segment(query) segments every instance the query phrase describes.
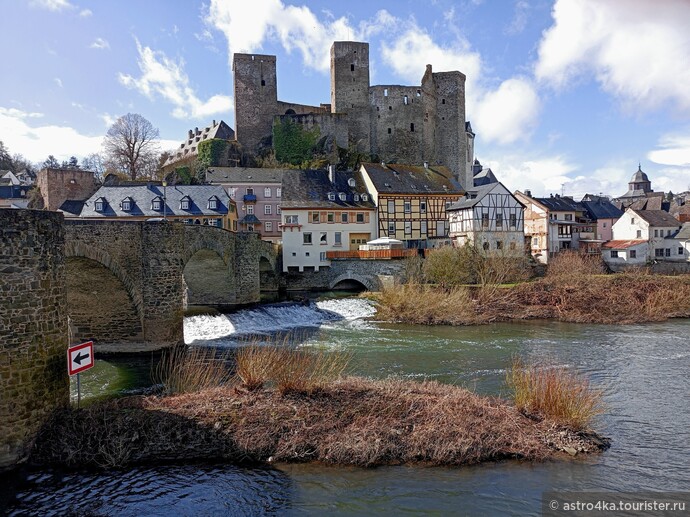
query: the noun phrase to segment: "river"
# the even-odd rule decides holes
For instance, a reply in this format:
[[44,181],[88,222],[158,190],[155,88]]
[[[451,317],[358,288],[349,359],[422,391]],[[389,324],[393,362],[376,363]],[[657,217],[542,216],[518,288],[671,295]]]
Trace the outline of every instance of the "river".
[[[599,455],[539,463],[509,461],[462,468],[387,467],[374,469],[338,468],[306,464],[256,468],[203,464],[141,467],[103,472],[48,469],[27,471],[5,482],[6,513],[13,515],[43,515],[88,514],[121,516],[170,515],[325,514],[337,515],[418,513],[444,515],[539,515],[543,490],[690,491],[690,320],[623,326],[567,324],[549,321],[502,324],[473,327],[429,327],[370,322],[364,319],[375,311],[361,299],[332,299],[306,304],[281,303],[221,316],[194,316],[185,320],[185,340],[195,346],[234,347],[241,341],[280,340],[302,348],[352,351],[354,373],[375,377],[395,375],[418,380],[429,379],[461,385],[483,394],[505,394],[504,371],[515,355],[566,366],[588,375],[593,385],[604,390],[607,412],[597,421],[597,428],[612,440],[611,449]],[[97,369],[82,378],[86,398],[148,386],[149,359],[121,358],[98,361]]]

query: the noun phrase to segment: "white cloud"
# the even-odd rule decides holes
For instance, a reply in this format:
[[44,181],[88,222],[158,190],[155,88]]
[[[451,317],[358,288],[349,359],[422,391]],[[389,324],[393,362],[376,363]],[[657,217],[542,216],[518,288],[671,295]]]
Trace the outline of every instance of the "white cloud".
[[484,167],[490,167],[499,180],[511,191],[519,190],[524,192],[525,189],[531,190],[534,196],[544,196],[550,193],[560,193],[563,184],[574,180],[569,176],[578,169],[576,165],[571,163],[563,156],[534,156],[511,154],[502,156],[483,162]]
[[90,48],[102,50],[103,49],[110,49],[110,46],[108,41],[100,37],[97,37],[95,41],[90,45]]
[[53,11],[60,11],[66,9],[71,9],[75,7],[67,0],[31,0],[29,4],[33,7],[45,9]]
[[645,0],[557,0],[553,10],[554,25],[544,32],[539,48],[539,57],[535,69],[536,77],[558,88],[563,88],[583,77],[594,76],[604,90],[620,99],[623,103],[638,110],[651,109],[667,104],[675,105],[682,110],[690,110],[690,67],[682,65],[690,62],[690,33],[687,29],[687,23],[690,18],[690,3],[686,0],[667,0],[660,2]]
[[117,117],[113,116],[106,112],[106,113],[101,114],[100,117],[103,121],[106,127],[109,128],[116,122],[117,118]]
[[139,55],[138,64],[142,74],[139,78],[123,73],[118,74],[120,82],[127,87],[135,89],[146,96],[152,99],[159,96],[174,105],[172,114],[175,118],[184,119],[188,118],[203,119],[215,114],[230,114],[233,110],[233,105],[231,97],[223,95],[214,95],[205,101],[200,100],[190,85],[189,79],[184,70],[184,61],[176,62],[168,57],[162,52],[141,45],[137,39],[136,43]]
[[525,0],[518,0],[515,5],[515,9],[513,18],[510,23],[506,28],[504,32],[509,35],[514,35],[522,33],[527,25],[528,17],[528,12],[530,8],[530,4]]
[[0,107],[0,132],[3,136],[3,142],[13,154],[18,153],[35,162],[40,162],[46,159],[49,154],[53,154],[58,160],[65,160],[72,156],[85,156],[91,153],[100,151],[103,136],[84,136],[71,127],[51,125],[40,125],[34,126],[32,120],[44,116],[39,113],[30,113],[15,109]]
[[[647,157],[649,160],[662,165],[681,166],[690,166],[690,134],[678,135],[670,134],[662,137],[657,147],[661,148],[648,152]],[[687,180],[690,181],[690,176]]]
[[63,87],[63,83],[61,79],[59,78],[54,78],[53,80],[57,86],[61,88]]
[[83,18],[86,18],[92,16],[93,12],[89,9],[84,9],[79,12],[79,16]]

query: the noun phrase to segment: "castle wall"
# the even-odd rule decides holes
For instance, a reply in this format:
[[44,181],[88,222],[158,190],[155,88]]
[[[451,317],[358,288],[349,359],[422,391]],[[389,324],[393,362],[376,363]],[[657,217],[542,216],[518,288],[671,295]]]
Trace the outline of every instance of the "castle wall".
[[45,211],[0,209],[0,469],[10,466],[24,459],[38,430],[53,409],[69,402],[69,384],[66,361],[67,343],[67,316],[66,311],[63,218],[61,214]]
[[268,55],[248,54],[234,54],[233,63],[236,130],[236,136],[239,142],[250,152],[254,152],[263,138],[271,135],[273,116],[279,112],[277,94],[276,57]]
[[423,122],[424,110],[421,88],[409,86],[388,85],[370,87],[371,125],[371,152],[379,157],[382,161],[401,163],[421,164],[424,160],[424,126]]
[[473,185],[472,177],[468,174],[467,159],[467,141],[465,127],[465,75],[459,72],[433,73],[433,81],[436,89],[435,144],[435,155],[433,161],[442,163],[450,168],[455,174],[464,188]]
[[276,117],[281,120],[288,118],[293,122],[299,124],[305,130],[309,130],[318,129],[320,137],[331,135],[335,137],[336,143],[339,147],[346,148],[348,147],[349,130],[348,115],[343,113],[309,113],[305,114],[283,115]]
[[334,113],[347,113],[349,117],[349,134],[350,142],[358,151],[366,152],[370,151],[370,117],[369,94],[369,43],[355,42],[334,42],[331,48],[331,108]]
[[319,106],[313,106],[279,101],[277,102],[278,108],[278,112],[275,114],[289,114],[288,111],[291,110],[296,114],[321,113],[330,113],[330,105],[326,104],[322,104]]
[[67,200],[87,200],[97,189],[94,172],[78,169],[58,169],[48,168],[41,170],[38,174],[36,184],[40,191],[44,201],[44,206],[46,210],[56,211]]

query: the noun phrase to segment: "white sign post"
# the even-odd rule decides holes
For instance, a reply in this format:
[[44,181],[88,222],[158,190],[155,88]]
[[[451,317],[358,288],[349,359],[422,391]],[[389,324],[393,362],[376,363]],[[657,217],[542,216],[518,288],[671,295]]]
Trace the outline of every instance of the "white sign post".
[[68,371],[70,376],[77,375],[78,409],[80,405],[80,372],[84,371],[93,367],[94,366],[93,343],[94,342],[90,341],[68,348]]

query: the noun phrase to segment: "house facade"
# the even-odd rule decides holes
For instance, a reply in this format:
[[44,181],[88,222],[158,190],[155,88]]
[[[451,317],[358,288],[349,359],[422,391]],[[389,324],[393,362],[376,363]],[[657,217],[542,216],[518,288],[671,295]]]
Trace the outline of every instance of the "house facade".
[[219,139],[231,141],[235,139],[235,132],[222,120],[219,121],[213,120],[211,125],[201,129],[197,127],[188,130],[187,138],[181,142],[180,146],[171,152],[163,165],[163,170],[167,172],[178,166],[185,164],[197,158],[198,154],[198,146],[201,142],[214,139]]
[[609,241],[613,239],[613,233],[612,228],[616,221],[623,215],[623,211],[618,208],[607,197],[586,194],[581,201],[588,217],[595,225],[595,238],[604,242]]
[[238,230],[243,231],[251,231],[258,232],[262,239],[278,243],[282,238],[282,233],[280,229],[281,220],[282,178],[287,169],[270,168],[213,167],[206,170],[206,182],[213,185],[220,185],[225,189],[232,200],[237,204],[238,212]]
[[390,237],[403,241],[408,248],[431,247],[430,240],[448,238],[449,225],[446,210],[455,202],[460,200],[464,192],[453,176],[450,168],[439,166],[417,166],[394,164],[362,163],[360,170],[362,179],[376,206],[378,220],[377,237]]
[[448,216],[450,227],[449,234],[455,246],[462,246],[469,243],[489,253],[495,254],[508,253],[523,253],[525,240],[524,235],[524,205],[499,182],[478,186],[468,190],[465,197],[458,202],[452,204],[448,210]]
[[644,240],[633,239],[631,240],[609,240],[602,245],[602,258],[612,270],[617,271],[628,267],[639,266],[643,266],[647,263],[648,251],[648,242]]
[[[642,241],[646,243],[644,263],[654,260],[671,261],[685,260],[685,251],[675,238],[681,228],[681,223],[667,212],[660,210],[651,210],[645,211],[628,208],[617,222],[613,225],[613,241]],[[617,258],[610,253],[616,250],[607,245],[608,253],[604,253],[603,257],[606,262],[613,262]]]
[[146,221],[152,219],[161,219],[181,222],[186,224],[209,225],[232,231],[237,227],[237,208],[222,187],[203,185],[183,185],[165,186],[153,183],[145,185],[130,185],[104,186],[100,188],[84,203],[79,214],[72,216],[82,219]]
[[376,236],[376,215],[375,206],[358,173],[331,171],[317,170],[294,170],[286,171],[283,176],[282,217],[281,229],[282,233],[283,271],[317,271],[321,268],[331,266],[326,252],[355,250]]

